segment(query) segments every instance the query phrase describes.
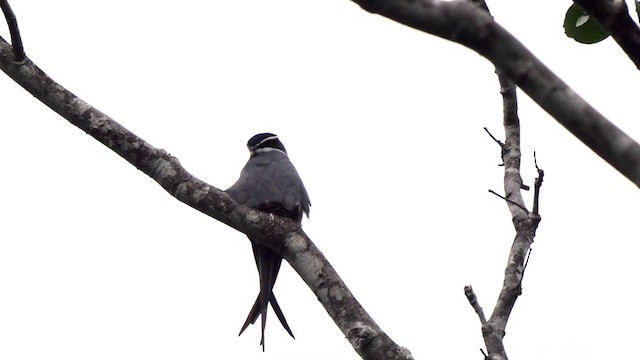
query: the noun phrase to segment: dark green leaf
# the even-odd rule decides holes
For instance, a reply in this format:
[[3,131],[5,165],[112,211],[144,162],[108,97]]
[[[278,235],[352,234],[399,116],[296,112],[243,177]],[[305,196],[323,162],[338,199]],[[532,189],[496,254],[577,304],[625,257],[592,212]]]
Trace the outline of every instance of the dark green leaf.
[[600,26],[595,19],[594,19],[581,8],[574,3],[568,10],[566,14],[564,24],[565,34],[578,42],[588,44],[596,43],[603,40],[609,36],[609,33]]

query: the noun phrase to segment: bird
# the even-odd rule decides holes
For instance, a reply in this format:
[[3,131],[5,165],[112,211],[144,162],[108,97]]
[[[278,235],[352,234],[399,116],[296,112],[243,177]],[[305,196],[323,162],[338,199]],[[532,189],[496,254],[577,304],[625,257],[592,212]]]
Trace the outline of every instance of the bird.
[[[283,144],[274,133],[260,133],[250,138],[246,145],[250,153],[250,157],[240,174],[238,180],[229,188],[225,192],[236,202],[257,210],[288,218],[301,224],[303,214],[308,217],[311,204],[309,197],[302,181],[296,169],[289,159],[288,154]],[[261,339],[260,344],[265,350],[265,329],[268,304],[270,303],[281,324],[291,337],[295,338],[273,293],[273,289],[283,259],[279,254],[249,237],[258,271],[260,291],[238,336],[240,336],[250,324],[254,324],[259,316],[261,317]]]

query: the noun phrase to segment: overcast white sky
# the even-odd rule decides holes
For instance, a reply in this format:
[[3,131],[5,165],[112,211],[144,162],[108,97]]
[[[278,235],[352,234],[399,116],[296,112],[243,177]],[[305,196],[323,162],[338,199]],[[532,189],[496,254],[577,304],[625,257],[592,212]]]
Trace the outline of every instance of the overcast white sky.
[[[279,133],[307,187],[312,201],[311,217],[302,224],[370,314],[397,343],[408,347],[416,358],[479,359],[483,345],[478,319],[462,294],[464,285],[472,284],[489,315],[499,291],[513,232],[506,205],[486,190],[502,190],[499,148],[481,129],[486,126],[503,139],[501,101],[492,65],[472,51],[365,12],[348,0],[210,1],[157,1],[13,0],[28,56],[57,81],[146,140],[176,156],[191,173],[223,190],[234,182],[248,157],[245,142],[258,131]],[[0,151],[2,155],[0,237],[0,359],[354,359],[358,357],[309,290],[288,265],[284,265],[275,290],[297,340],[291,339],[272,316],[267,324],[266,353],[260,351],[258,325],[236,336],[259,289],[249,241],[241,234],[181,204],[138,170],[46,108],[4,75],[0,77]],[[640,321],[638,275],[638,189],[596,156],[520,92],[525,183],[533,185],[533,150],[546,174],[541,201],[542,219],[520,297],[510,320],[505,341],[509,358],[528,360],[544,357],[581,359],[630,358],[636,355]],[[488,2],[496,19],[600,111],[634,137],[640,139],[637,98],[638,71],[611,39],[593,46],[578,45],[563,35],[562,20],[570,1],[546,0],[536,2],[496,0]]]

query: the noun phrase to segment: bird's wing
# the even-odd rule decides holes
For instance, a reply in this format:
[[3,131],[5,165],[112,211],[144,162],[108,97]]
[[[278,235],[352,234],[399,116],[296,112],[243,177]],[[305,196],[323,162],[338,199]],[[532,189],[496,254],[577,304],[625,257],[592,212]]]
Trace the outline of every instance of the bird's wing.
[[245,166],[238,181],[225,191],[236,201],[253,208],[283,216],[291,217],[300,222],[303,214],[309,214],[310,202],[307,192],[295,168],[286,155],[278,152],[270,152],[251,158]]

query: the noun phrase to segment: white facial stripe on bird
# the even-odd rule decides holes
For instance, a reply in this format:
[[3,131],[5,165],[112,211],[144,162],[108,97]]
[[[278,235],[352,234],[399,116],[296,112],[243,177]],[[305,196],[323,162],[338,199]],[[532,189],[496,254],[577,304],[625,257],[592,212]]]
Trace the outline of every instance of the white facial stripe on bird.
[[259,148],[255,150],[251,151],[254,153],[264,153],[272,151],[276,151],[281,153],[288,157],[288,155],[283,151],[279,149],[275,148],[267,147],[269,148]]
[[256,147],[258,147],[262,144],[268,141],[273,140],[277,140],[278,138],[278,136],[276,135],[272,136],[271,136],[264,139],[257,144],[256,143]]

